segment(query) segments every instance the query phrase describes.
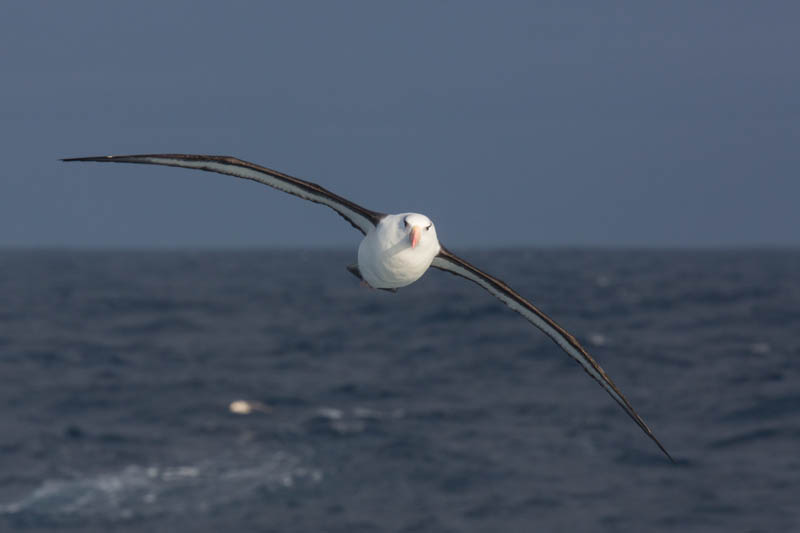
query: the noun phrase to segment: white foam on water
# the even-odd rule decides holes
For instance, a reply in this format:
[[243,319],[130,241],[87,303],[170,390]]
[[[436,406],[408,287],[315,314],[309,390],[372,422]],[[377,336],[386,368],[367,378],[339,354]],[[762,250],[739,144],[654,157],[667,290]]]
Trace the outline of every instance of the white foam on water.
[[127,519],[164,513],[203,511],[215,505],[247,499],[263,493],[263,489],[270,491],[288,490],[320,483],[324,477],[321,470],[304,465],[300,458],[287,452],[279,451],[267,454],[251,462],[255,458],[231,455],[205,461],[197,465],[161,466],[129,465],[119,471],[69,479],[50,479],[19,500],[0,505],[0,514],[28,514],[51,516],[101,516],[106,518]]

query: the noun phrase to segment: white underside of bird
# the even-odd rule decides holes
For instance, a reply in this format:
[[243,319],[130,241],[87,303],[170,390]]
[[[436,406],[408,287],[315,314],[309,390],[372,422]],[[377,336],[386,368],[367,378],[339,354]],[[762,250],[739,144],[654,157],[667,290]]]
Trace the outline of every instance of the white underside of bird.
[[415,213],[404,213],[384,216],[375,228],[369,231],[360,244],[358,251],[358,266],[363,280],[373,288],[395,289],[409,285],[421,277],[428,269],[441,248],[433,224],[428,217]]

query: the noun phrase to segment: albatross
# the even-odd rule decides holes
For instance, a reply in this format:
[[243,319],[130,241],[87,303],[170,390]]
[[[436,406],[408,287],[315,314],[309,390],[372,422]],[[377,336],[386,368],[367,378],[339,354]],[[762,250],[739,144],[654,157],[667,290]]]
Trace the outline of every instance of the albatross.
[[616,402],[673,463],[674,460],[612,380],[575,337],[501,280],[483,271],[451,252],[439,242],[434,223],[426,215],[415,213],[387,214],[367,209],[316,184],[287,174],[229,156],[173,154],[151,154],[83,157],[62,159],[67,162],[105,162],[161,165],[208,171],[255,181],[312,202],[327,206],[336,212],[364,235],[358,249],[357,263],[346,268],[367,286],[388,291],[395,291],[416,281],[431,267],[445,271],[473,282],[500,300],[546,334],[600,384]]

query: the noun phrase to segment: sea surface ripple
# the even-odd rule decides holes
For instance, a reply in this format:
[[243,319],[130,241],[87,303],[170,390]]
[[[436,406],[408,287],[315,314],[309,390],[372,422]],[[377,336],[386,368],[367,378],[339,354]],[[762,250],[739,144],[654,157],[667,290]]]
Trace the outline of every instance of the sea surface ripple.
[[446,273],[430,272],[418,283],[393,294],[363,289],[345,269],[354,254],[335,251],[0,251],[0,530],[5,531],[339,531],[343,532],[424,531],[662,531],[666,532],[800,531],[800,252],[795,250],[520,250],[460,254],[507,282],[579,338],[602,365],[678,462],[671,465],[603,390],[544,335],[479,288]]

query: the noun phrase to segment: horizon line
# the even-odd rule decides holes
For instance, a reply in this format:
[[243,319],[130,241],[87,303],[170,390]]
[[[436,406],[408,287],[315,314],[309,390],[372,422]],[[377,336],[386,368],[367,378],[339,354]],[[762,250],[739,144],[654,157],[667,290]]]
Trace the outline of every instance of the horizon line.
[[[52,251],[75,252],[247,252],[254,251],[341,252],[353,250],[353,245],[308,245],[304,246],[281,244],[225,245],[224,244],[194,245],[179,244],[175,245],[154,244],[138,245],[123,245],[91,244],[87,245],[59,244],[34,244],[30,245],[10,244],[0,244],[0,251]],[[586,250],[607,251],[800,251],[800,244],[754,243],[732,244],[566,244],[550,244],[452,245],[448,244],[448,248],[475,251],[512,251],[531,250],[554,251]]]

